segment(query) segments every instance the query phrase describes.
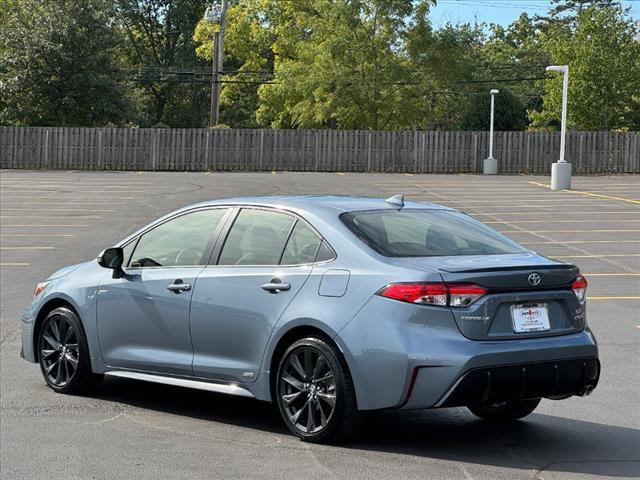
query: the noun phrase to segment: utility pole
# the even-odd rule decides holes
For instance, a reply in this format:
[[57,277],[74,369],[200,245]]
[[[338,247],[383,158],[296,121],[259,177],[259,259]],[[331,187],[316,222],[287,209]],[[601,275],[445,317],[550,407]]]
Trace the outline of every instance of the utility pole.
[[224,50],[224,36],[226,25],[226,17],[228,6],[228,0],[222,0],[221,4],[216,3],[212,7],[208,7],[205,13],[205,19],[220,26],[219,30],[214,33],[212,48],[212,56],[213,60],[212,75],[211,101],[210,108],[210,126],[216,126],[219,122],[219,105],[221,86],[220,76],[223,70]]

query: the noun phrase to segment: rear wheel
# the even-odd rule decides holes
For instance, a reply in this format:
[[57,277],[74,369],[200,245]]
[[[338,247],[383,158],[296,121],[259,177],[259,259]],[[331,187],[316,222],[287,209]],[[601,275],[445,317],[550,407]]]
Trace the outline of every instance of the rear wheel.
[[40,367],[45,381],[50,388],[57,392],[71,394],[85,393],[98,383],[102,376],[93,374],[91,370],[90,359],[87,341],[80,320],[75,312],[65,307],[60,307],[53,310],[47,315],[40,328],[38,339],[38,350]]
[[313,336],[295,342],[286,350],[279,364],[276,382],[276,400],[283,420],[292,433],[305,441],[320,443],[338,442],[344,439],[355,430],[358,421],[356,399],[352,380],[345,362],[337,348],[327,341]]
[[484,406],[468,406],[468,409],[475,415],[485,420],[501,422],[505,422],[514,421],[527,416],[535,410],[542,399],[517,400],[494,405]]

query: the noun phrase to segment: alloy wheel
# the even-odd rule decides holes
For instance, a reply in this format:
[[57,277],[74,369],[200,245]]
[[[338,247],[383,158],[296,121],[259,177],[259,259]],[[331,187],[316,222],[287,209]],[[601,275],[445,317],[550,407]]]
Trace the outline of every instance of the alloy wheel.
[[280,403],[290,422],[297,429],[307,434],[318,432],[327,426],[334,412],[336,404],[336,382],[333,370],[324,355],[315,348],[305,346],[293,350],[284,361],[280,372],[278,394]]
[[80,356],[79,352],[78,337],[74,328],[70,322],[62,316],[52,316],[44,326],[40,338],[39,346],[40,356],[40,360],[44,374],[48,382],[55,387],[63,387],[69,384],[73,378],[77,370]]

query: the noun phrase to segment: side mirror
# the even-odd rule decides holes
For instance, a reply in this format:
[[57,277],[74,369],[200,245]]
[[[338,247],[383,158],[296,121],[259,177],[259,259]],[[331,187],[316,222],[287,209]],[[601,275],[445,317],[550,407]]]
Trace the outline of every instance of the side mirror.
[[119,278],[123,276],[124,272],[122,268],[124,261],[123,249],[119,247],[111,247],[113,248],[108,248],[101,252],[97,258],[98,264],[104,268],[111,269],[113,270],[112,278]]

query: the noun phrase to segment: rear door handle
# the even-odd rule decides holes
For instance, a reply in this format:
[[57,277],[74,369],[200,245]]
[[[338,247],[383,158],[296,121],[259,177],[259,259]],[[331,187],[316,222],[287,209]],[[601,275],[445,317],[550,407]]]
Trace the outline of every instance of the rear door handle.
[[287,291],[291,289],[290,283],[282,282],[277,279],[272,279],[272,281],[261,285],[261,288],[264,290],[274,294],[278,293],[281,291]]
[[172,284],[168,285],[166,288],[171,291],[175,293],[179,293],[191,290],[191,284],[187,283],[183,283],[182,280],[177,280]]

